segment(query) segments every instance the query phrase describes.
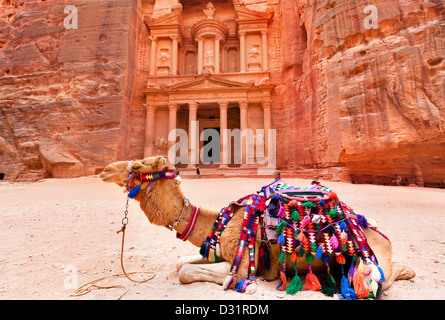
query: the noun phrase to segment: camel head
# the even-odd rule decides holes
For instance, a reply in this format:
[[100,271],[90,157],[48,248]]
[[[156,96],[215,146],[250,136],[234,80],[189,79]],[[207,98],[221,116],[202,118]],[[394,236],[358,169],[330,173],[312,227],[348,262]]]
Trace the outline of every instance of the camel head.
[[120,186],[125,187],[129,176],[132,172],[137,173],[145,173],[166,170],[169,168],[166,159],[161,156],[156,157],[151,157],[145,158],[141,160],[129,161],[120,161],[114,162],[110,164],[105,167],[99,177],[105,182],[114,182]]

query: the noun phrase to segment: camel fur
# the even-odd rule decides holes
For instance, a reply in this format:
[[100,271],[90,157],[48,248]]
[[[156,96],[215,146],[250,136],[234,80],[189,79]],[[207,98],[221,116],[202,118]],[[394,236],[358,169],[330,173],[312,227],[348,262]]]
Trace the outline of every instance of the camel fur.
[[[199,281],[212,282],[225,286],[224,281],[229,273],[231,265],[237,250],[245,208],[240,206],[235,211],[220,240],[221,257],[218,263],[214,263],[212,255],[205,260],[199,255],[180,258],[177,264],[180,282],[185,284]],[[141,186],[141,190],[134,199],[140,201],[140,206],[150,222],[156,225],[167,227],[172,226],[179,218],[184,206],[184,196],[180,188],[180,178],[157,181],[151,192],[145,193],[149,183],[145,181]],[[387,290],[394,281],[412,279],[416,273],[409,267],[392,262],[392,249],[390,241],[371,229],[364,228],[364,232],[368,242],[378,260],[387,280],[382,285],[382,290]],[[194,230],[188,239],[193,245],[200,247],[204,242],[213,224],[219,215],[219,211],[208,210],[201,207]],[[121,186],[126,186],[127,180],[130,173],[128,169],[129,161],[118,161],[108,165],[99,176],[105,182],[113,182]],[[278,261],[280,250],[277,244],[270,244],[270,270],[262,270],[258,261],[258,250],[255,250],[255,264],[257,268],[257,275],[268,281],[278,279],[281,265]],[[150,157],[144,159],[131,162],[131,171],[135,173],[145,173],[170,169],[164,157]],[[180,234],[185,229],[191,216],[193,203],[184,210],[183,216],[174,229]],[[248,254],[245,254],[238,269],[237,280],[246,279],[248,275]],[[326,267],[319,259],[312,261],[312,269],[314,273],[325,272]],[[308,265],[305,259],[298,259],[298,271],[300,275],[308,272]],[[256,284],[248,285],[245,293],[252,293],[256,291]],[[293,262],[286,266],[286,270],[293,268]]]

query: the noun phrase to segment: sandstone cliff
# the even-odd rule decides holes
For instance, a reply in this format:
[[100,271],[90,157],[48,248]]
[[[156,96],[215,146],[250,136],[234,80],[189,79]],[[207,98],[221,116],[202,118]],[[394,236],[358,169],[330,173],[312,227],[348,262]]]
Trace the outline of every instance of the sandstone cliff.
[[[374,179],[390,180],[396,175],[420,184],[437,185],[442,184],[445,177],[445,10],[445,1],[360,1],[356,0],[288,1],[282,0],[281,4],[282,28],[282,87],[277,89],[277,96],[282,102],[282,116],[278,119],[288,122],[283,126],[291,128],[292,133],[284,148],[289,150],[285,164],[297,167],[316,167],[345,166],[353,178],[370,182]],[[366,28],[364,23],[369,14],[363,11],[368,4],[377,7],[377,28]],[[290,12],[294,13],[294,19],[290,19]]]
[[[32,180],[43,177],[71,177],[94,173],[107,163],[115,160],[120,119],[126,75],[128,50],[127,43],[132,6],[131,1],[22,1],[2,0],[0,13],[0,172],[6,172],[6,179]],[[66,5],[75,5],[78,10],[78,29],[65,29],[64,20],[69,15],[63,11]]]
[[[274,18],[269,28],[269,55],[271,80],[275,85],[272,126],[277,129],[277,165],[283,169],[342,167],[355,180],[384,183],[401,177],[405,182],[437,186],[444,183],[445,174],[445,1],[375,0],[244,0],[247,7],[257,11],[274,10]],[[0,169],[11,179],[49,176],[93,174],[110,161],[139,156],[144,137],[144,126],[131,127],[132,119],[144,117],[143,96],[139,93],[147,73],[149,42],[141,18],[156,7],[155,1],[80,1],[23,1],[3,0],[0,13]],[[79,30],[67,30],[63,27],[64,7],[73,3],[79,10]],[[364,24],[369,14],[363,10],[370,4],[377,9],[377,25],[370,28]],[[158,7],[168,12],[168,0],[158,2]],[[130,130],[137,139],[129,139]]]

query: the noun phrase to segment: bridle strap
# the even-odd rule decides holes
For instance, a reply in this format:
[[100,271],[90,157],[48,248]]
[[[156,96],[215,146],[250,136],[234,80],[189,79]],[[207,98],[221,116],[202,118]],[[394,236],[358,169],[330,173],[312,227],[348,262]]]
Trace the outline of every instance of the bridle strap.
[[176,176],[176,171],[172,169],[168,170],[154,172],[144,173],[135,173],[134,172],[130,179],[135,179],[140,181],[143,182],[149,182],[162,180],[169,179],[174,179]]
[[197,219],[199,212],[199,208],[194,206],[193,205],[193,210],[189,221],[184,231],[180,235],[177,231],[176,237],[181,240],[186,241],[194,229]]

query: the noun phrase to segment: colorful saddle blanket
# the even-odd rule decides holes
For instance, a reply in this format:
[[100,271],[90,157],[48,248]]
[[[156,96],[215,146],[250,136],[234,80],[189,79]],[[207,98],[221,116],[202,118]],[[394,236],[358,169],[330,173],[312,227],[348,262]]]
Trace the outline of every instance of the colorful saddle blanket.
[[[363,216],[355,214],[347,205],[340,201],[335,193],[328,188],[316,185],[306,188],[297,188],[287,184],[281,180],[276,180],[259,191],[233,202],[228,206],[222,209],[202,247],[200,253],[206,258],[213,253],[215,262],[219,260],[219,244],[221,235],[232,217],[236,206],[245,206],[245,213],[237,251],[229,275],[225,284],[225,289],[232,288],[243,293],[247,286],[255,281],[255,244],[258,228],[271,218],[277,220],[276,237],[281,252],[279,261],[282,265],[278,290],[286,290],[287,293],[294,294],[303,288],[307,290],[321,290],[324,294],[332,295],[337,292],[336,282],[330,271],[329,263],[333,257],[342,267],[342,273],[340,297],[346,299],[378,297],[381,291],[381,282],[385,281],[384,275],[372,250],[367,243],[363,228],[372,228],[378,232],[375,227],[371,226]],[[326,265],[328,273],[325,286],[321,286],[311,269],[311,264],[315,259],[321,259]],[[248,279],[237,281],[236,275],[246,247],[248,247],[250,266]],[[309,264],[309,271],[304,286],[297,272],[297,261],[304,257]],[[261,264],[267,268],[269,264],[269,244],[263,242],[259,249]],[[291,283],[287,285],[286,259],[295,262],[295,275]],[[351,261],[347,278],[344,272],[346,260]]]

